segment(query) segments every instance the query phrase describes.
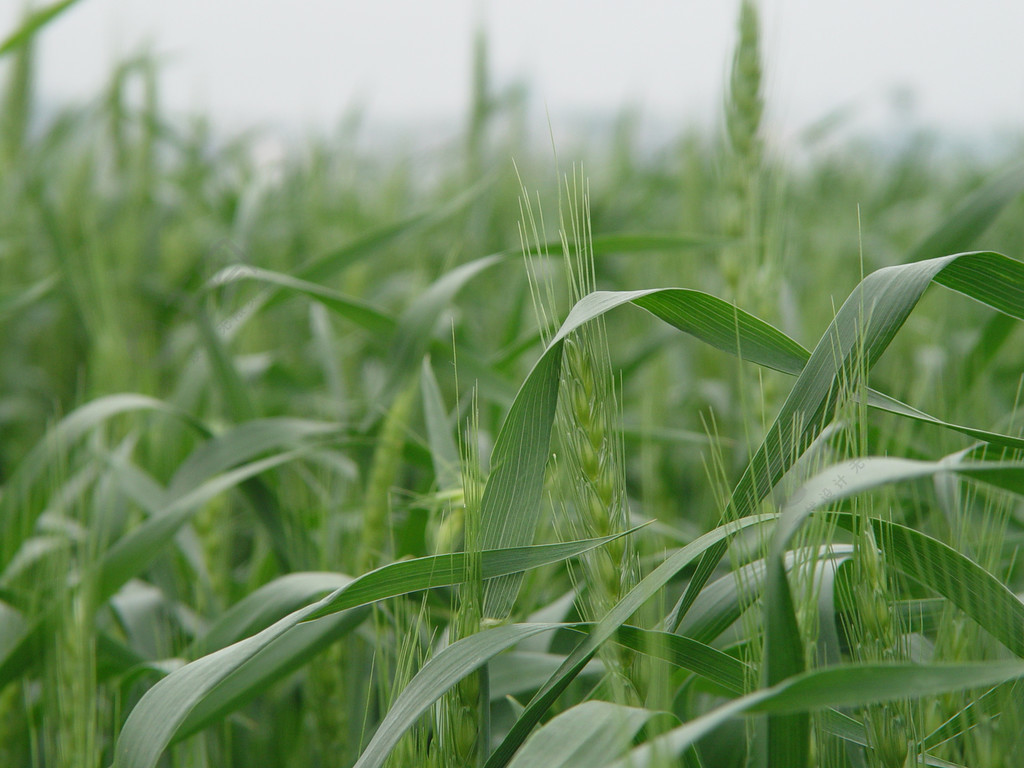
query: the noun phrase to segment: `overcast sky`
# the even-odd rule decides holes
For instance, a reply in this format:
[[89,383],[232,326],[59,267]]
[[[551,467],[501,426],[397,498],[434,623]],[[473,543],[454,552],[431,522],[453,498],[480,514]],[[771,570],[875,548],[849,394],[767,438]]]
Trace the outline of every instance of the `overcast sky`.
[[[462,117],[468,101],[472,31],[480,21],[488,32],[495,85],[527,81],[543,128],[545,104],[553,114],[610,113],[627,104],[652,120],[707,123],[718,117],[734,37],[737,3],[718,0],[297,0],[84,0],[45,31],[40,60],[41,92],[50,102],[96,95],[117,59],[149,49],[164,58],[162,93],[165,105],[178,112],[205,112],[231,128],[258,122],[329,128],[350,106],[361,105],[372,120],[410,122]],[[833,110],[853,106],[860,126],[880,130],[891,119],[894,92],[911,93],[915,119],[952,134],[985,134],[1024,125],[1024,3],[1019,0],[857,0],[761,0],[772,134],[785,140]],[[13,29],[21,1],[0,0],[0,32]]]

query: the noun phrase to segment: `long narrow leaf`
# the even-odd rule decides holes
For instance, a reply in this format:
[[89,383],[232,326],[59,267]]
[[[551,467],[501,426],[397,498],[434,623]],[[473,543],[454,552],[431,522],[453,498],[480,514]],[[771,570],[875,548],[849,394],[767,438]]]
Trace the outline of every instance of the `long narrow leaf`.
[[729,719],[748,712],[786,714],[811,712],[827,707],[849,707],[905,699],[909,692],[921,697],[980,687],[985,687],[1024,677],[1024,661],[922,665],[902,664],[881,665],[851,664],[808,672],[771,688],[762,689],[728,703],[633,750],[615,764],[614,768],[646,768],[655,757],[677,756]]
[[[282,618],[262,631],[183,666],[155,684],[143,697],[129,715],[116,746],[114,765],[118,768],[152,768],[194,710],[221,685],[262,652],[301,623],[355,609],[383,599],[436,586],[444,586],[462,582],[471,571],[464,552],[409,561],[399,561],[367,573],[327,596]],[[542,545],[513,550],[485,551],[479,554],[481,569],[485,576],[494,577],[560,561],[580,554],[615,538],[606,537],[565,544]]]
[[[846,300],[805,365],[771,428],[732,492],[728,514],[741,517],[754,511],[794,462],[829,423],[843,392],[858,392],[861,376],[872,369],[933,280],[1019,319],[1024,319],[1024,263],[988,251],[952,255],[879,270],[866,277]],[[675,626],[691,605],[725,551],[720,546],[706,554],[684,596],[671,615],[670,626]]]

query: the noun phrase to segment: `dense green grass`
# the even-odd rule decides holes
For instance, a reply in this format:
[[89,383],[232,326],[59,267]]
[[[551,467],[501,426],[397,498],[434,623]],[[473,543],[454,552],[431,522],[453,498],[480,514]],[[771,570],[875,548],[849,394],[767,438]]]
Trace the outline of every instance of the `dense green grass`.
[[94,103],[39,120],[32,87],[32,45],[45,13],[0,47],[8,63],[0,147],[0,764],[35,766],[759,766],[1007,766],[1024,760],[1024,609],[1016,551],[1024,532],[1024,444],[1018,407],[1024,372],[1024,275],[1020,157],[985,161],[919,141],[897,152],[856,145],[788,164],[763,146],[757,18],[745,3],[720,138],[688,133],[657,149],[638,147],[628,115],[608,143],[558,149],[562,165],[524,139],[522,101],[492,92],[478,42],[473,105],[464,137],[428,155],[362,151],[358,118],[332,136],[303,142],[272,172],[253,162],[253,136],[225,142],[201,122],[169,122],[160,107],[152,61],[126,62]]

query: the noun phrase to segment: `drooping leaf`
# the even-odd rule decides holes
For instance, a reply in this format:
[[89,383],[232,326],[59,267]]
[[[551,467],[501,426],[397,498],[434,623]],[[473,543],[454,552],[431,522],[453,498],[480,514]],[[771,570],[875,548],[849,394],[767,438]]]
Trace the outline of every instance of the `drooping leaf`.
[[[394,319],[382,311],[364,301],[351,297],[312,282],[278,272],[247,266],[234,265],[226,267],[211,278],[207,285],[207,290],[232,282],[247,280],[284,289],[288,292],[303,295],[319,303],[336,314],[367,330],[376,336],[388,338],[393,334],[396,324]],[[229,331],[237,330],[238,324],[232,323]],[[246,316],[251,315],[254,310],[250,307],[246,312]],[[284,296],[288,293],[279,292],[276,296]]]
[[1000,661],[975,663],[919,665],[911,664],[848,664],[811,671],[785,681],[773,687],[759,690],[721,706],[631,751],[614,764],[614,768],[644,768],[652,764],[652,759],[677,756],[729,719],[745,713],[791,714],[812,712],[828,707],[849,707],[905,699],[909,693],[921,697],[999,684],[1024,677],[1024,661]]
[[[857,392],[864,384],[861,379],[875,365],[933,280],[1016,318],[1024,320],[1024,263],[988,251],[952,255],[879,270],[866,277],[846,300],[807,361],[774,422],[732,492],[728,515],[741,517],[754,511],[794,462],[830,422],[843,393]],[[725,551],[720,545],[706,554],[682,599],[672,612],[670,626],[676,626],[706,582]]]
[[[129,715],[116,745],[114,765],[118,768],[154,768],[165,748],[175,739],[193,711],[200,710],[191,724],[196,725],[223,711],[224,707],[247,696],[251,679],[247,672],[257,674],[258,666],[251,667],[219,694],[215,691],[267,649],[277,644],[272,661],[279,668],[309,660],[309,655],[287,656],[319,645],[315,629],[303,630],[297,642],[279,640],[300,624],[352,611],[386,598],[439,586],[448,586],[465,580],[471,571],[464,552],[392,563],[363,575],[327,596],[285,616],[261,631],[187,664],[156,683],[142,698]],[[494,577],[564,560],[612,540],[615,536],[561,544],[554,544],[479,553],[481,571],[485,577]],[[344,631],[347,619],[339,619]]]

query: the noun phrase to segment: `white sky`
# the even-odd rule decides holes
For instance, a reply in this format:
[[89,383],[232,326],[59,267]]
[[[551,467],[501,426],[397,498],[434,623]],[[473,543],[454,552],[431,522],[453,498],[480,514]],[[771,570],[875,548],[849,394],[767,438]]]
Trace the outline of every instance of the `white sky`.
[[[84,0],[45,31],[40,59],[41,91],[48,100],[84,99],[98,93],[117,58],[149,49],[163,56],[162,98],[173,111],[208,113],[231,128],[260,122],[329,128],[349,107],[362,104],[371,120],[410,122],[462,117],[468,103],[471,39],[478,18],[490,34],[492,79],[498,87],[526,79],[537,108],[530,116],[546,131],[545,104],[554,115],[585,112],[611,113],[627,103],[646,117],[677,123],[717,120],[733,41],[738,0],[337,0]],[[892,92],[901,87],[913,93],[915,119],[950,133],[990,135],[993,130],[1024,127],[1024,3],[1019,0],[857,0],[761,0],[772,133],[787,138],[838,107],[854,106],[861,125],[883,131]],[[21,0],[0,0],[0,35],[13,30]]]

